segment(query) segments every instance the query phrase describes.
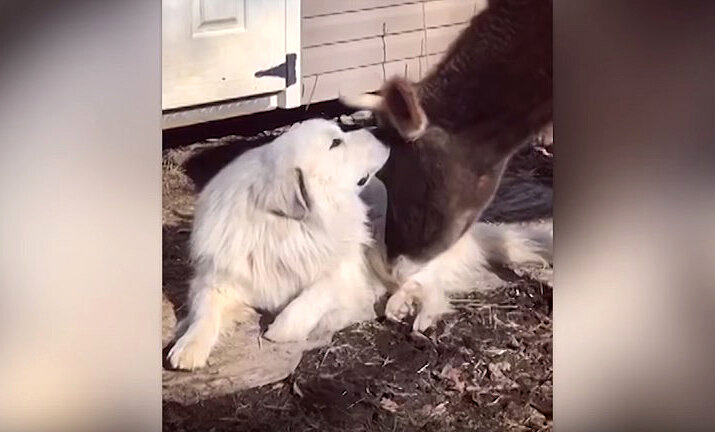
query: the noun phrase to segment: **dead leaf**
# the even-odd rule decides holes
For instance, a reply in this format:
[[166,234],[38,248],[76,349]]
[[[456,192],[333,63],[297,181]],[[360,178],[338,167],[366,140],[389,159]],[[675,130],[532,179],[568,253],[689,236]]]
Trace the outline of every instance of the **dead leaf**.
[[419,413],[423,416],[427,417],[431,417],[440,416],[446,413],[446,405],[450,402],[445,401],[434,407],[430,404],[427,404],[420,408]]
[[390,412],[395,413],[399,407],[397,403],[392,400],[388,398],[382,398],[380,402],[380,407]]
[[493,378],[498,381],[505,380],[510,380],[505,376],[504,372],[507,372],[511,370],[511,364],[505,361],[501,361],[503,362],[491,363],[487,366]]
[[447,410],[446,405],[450,402],[446,401],[445,401],[436,406],[432,411],[431,416],[441,416],[445,414]]
[[487,366],[490,373],[492,382],[496,385],[494,388],[501,389],[517,388],[520,386],[515,382],[508,376],[504,373],[511,371],[511,364],[506,361],[501,361],[503,362],[491,363]]
[[485,348],[484,352],[493,356],[499,356],[507,352],[507,350],[502,348],[497,348],[491,347],[486,349]]
[[431,413],[433,409],[433,406],[430,404],[426,404],[419,409],[419,414],[426,417],[430,416]]
[[440,377],[449,381],[452,387],[460,393],[464,392],[466,385],[465,381],[462,378],[462,374],[459,369],[455,368],[448,364],[444,367],[440,373]]

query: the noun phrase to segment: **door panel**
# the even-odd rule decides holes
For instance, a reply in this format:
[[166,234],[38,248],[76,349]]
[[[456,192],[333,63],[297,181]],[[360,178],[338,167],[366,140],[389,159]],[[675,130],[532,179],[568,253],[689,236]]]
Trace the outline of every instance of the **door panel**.
[[162,0],[162,23],[162,109],[169,109],[197,105],[255,95],[280,91],[286,88],[286,79],[278,74],[262,73],[286,62],[286,43],[285,0]]

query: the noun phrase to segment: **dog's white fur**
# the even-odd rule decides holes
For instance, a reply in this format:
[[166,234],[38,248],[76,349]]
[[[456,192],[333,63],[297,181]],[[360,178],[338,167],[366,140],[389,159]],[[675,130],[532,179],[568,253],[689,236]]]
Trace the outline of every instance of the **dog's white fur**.
[[334,122],[314,118],[296,125],[268,145],[250,150],[229,164],[210,181],[198,198],[190,246],[195,272],[190,288],[188,316],[177,326],[178,339],[168,354],[170,364],[175,368],[192,369],[204,366],[225,322],[229,308],[249,312],[256,309],[279,313],[264,335],[272,341],[304,341],[315,329],[338,330],[357,321],[375,318],[373,306],[385,289],[372,277],[365,263],[363,248],[372,244],[367,218],[367,206],[359,197],[361,186],[357,183],[368,173],[371,177],[386,162],[390,150],[365,130],[344,133]]
[[533,263],[547,265],[552,262],[552,232],[513,225],[497,225],[480,222],[475,224],[452,246],[426,263],[416,263],[402,256],[395,261],[392,272],[400,287],[390,298],[386,304],[385,313],[390,320],[400,321],[409,315],[415,315],[413,330],[421,332],[430,327],[442,315],[451,311],[449,299],[450,294],[462,293],[481,289],[476,284],[477,276],[486,270],[490,262],[508,265],[519,265]]

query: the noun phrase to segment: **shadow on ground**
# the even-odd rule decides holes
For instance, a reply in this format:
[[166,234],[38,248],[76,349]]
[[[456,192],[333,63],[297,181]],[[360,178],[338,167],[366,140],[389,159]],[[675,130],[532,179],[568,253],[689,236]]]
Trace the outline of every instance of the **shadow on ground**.
[[507,425],[523,426],[525,430],[538,430],[547,427],[552,418],[550,289],[531,281],[485,296],[473,295],[456,304],[457,313],[443,322],[424,340],[410,337],[407,326],[386,322],[373,322],[356,325],[337,334],[329,346],[307,352],[292,375],[279,383],[187,404],[164,403],[165,430],[212,430],[275,431],[302,430],[343,431],[374,430],[423,430],[432,431],[455,430],[505,430]]

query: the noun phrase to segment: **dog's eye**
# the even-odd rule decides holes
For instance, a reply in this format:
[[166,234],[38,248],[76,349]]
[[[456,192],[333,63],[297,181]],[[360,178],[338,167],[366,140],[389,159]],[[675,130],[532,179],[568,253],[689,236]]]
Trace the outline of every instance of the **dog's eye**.
[[370,176],[370,174],[368,173],[357,182],[358,186],[364,186],[367,182]]
[[334,138],[331,144],[330,149],[332,149],[342,144],[343,144],[343,140],[339,138],[336,138],[335,140]]

